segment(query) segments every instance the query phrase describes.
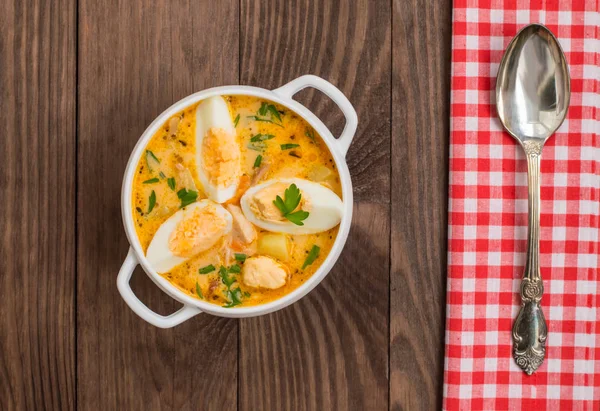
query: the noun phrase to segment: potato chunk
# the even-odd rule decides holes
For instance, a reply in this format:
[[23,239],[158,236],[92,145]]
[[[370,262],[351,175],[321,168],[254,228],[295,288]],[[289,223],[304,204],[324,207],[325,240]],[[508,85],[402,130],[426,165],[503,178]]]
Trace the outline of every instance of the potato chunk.
[[288,261],[290,252],[290,247],[288,239],[286,235],[282,234],[264,234],[259,238],[258,245],[258,253],[268,255],[282,261]]
[[265,256],[249,257],[245,262],[242,269],[242,280],[244,284],[251,287],[260,288],[276,289],[285,285],[287,277],[287,272],[284,266],[283,266],[272,258]]

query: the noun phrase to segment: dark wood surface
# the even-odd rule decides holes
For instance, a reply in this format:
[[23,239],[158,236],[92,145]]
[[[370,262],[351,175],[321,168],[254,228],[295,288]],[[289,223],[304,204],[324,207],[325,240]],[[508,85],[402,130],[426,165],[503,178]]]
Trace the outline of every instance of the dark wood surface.
[[[441,408],[443,356],[451,1],[298,0],[134,1],[103,0],[7,1],[0,3],[0,152],[3,156],[0,191],[4,201],[0,211],[0,409],[165,410],[425,410]],[[359,129],[348,155],[355,196],[353,224],[347,244],[337,264],[321,285],[299,302],[270,316],[239,320],[200,315],[172,330],[160,330],[145,323],[124,304],[115,286],[116,275],[128,248],[120,217],[120,185],[128,155],[146,126],[170,104],[195,91],[222,84],[248,84],[272,89],[306,73],[318,74],[336,85],[348,96],[359,114]],[[333,103],[317,91],[302,91],[296,97],[325,121],[336,135],[343,128],[343,117]],[[139,270],[134,274],[133,289],[147,305],[165,315],[179,308]]]

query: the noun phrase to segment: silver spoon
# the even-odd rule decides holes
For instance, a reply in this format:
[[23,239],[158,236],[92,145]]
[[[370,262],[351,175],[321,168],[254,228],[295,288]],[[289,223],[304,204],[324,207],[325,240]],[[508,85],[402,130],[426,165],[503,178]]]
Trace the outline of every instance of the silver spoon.
[[496,100],[498,115],[505,129],[520,143],[526,154],[528,169],[528,240],[527,260],[520,289],[522,304],[512,329],[513,343],[513,355],[516,362],[529,376],[544,362],[547,327],[540,303],[544,289],[540,272],[539,259],[540,203],[540,161],[543,146],[549,137],[555,132],[565,119],[570,99],[570,77],[565,57],[557,40],[544,25],[532,24],[522,29],[508,45],[499,67],[496,85]]

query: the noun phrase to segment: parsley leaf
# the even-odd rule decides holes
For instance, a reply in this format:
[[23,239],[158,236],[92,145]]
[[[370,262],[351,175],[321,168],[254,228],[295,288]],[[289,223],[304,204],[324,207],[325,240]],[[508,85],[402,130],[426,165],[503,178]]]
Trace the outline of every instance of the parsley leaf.
[[295,184],[291,184],[284,192],[284,199],[277,195],[273,203],[280,211],[284,217],[293,223],[300,226],[303,225],[302,221],[309,217],[309,213],[301,210],[294,212],[300,203],[302,196],[299,189]]
[[174,191],[175,191],[176,185],[175,178],[173,177],[171,177],[167,179],[167,183],[170,189]]
[[281,144],[280,146],[281,150],[286,150],[299,147],[301,145],[297,144],[294,144],[288,143],[286,144]]
[[235,264],[231,266],[230,266],[228,270],[231,273],[235,274],[239,274],[241,271],[241,267],[239,265]]
[[258,155],[255,160],[254,164],[254,168],[256,168],[260,167],[262,160],[262,155]]
[[306,269],[305,268],[313,263],[319,255],[320,251],[320,247],[316,246],[318,245],[313,245],[313,246],[310,251],[303,264],[302,269]]
[[240,114],[237,114],[237,115],[234,121],[234,127],[237,127],[240,119]]
[[149,198],[149,202],[148,213],[150,213],[155,206],[156,202],[156,195],[154,190],[153,190]]
[[203,274],[201,275],[207,274],[211,272],[215,271],[215,267],[211,264],[210,265],[203,267],[199,269],[199,274]]
[[200,287],[197,281],[196,284],[196,293],[199,297],[200,299],[204,299],[204,297]]
[[295,184],[291,184],[285,191],[284,195],[285,197],[284,203],[286,207],[288,213],[290,213],[297,208],[301,200],[302,196],[299,189]]
[[235,253],[235,260],[240,262],[242,263],[246,261],[247,255],[242,253]]
[[259,142],[267,140],[273,139],[275,136],[271,134],[260,134],[260,133],[251,137],[250,141],[253,142]]
[[143,181],[143,184],[151,184],[159,182],[159,179],[157,178],[154,178],[150,179]]
[[190,190],[189,191],[184,188],[177,192],[177,197],[181,200],[181,204],[180,208],[182,208],[190,204],[194,203],[197,199],[198,194],[196,191]]
[[285,215],[286,218],[290,221],[299,226],[303,226],[304,225],[302,221],[308,218],[309,214],[308,212],[301,210],[296,212]]

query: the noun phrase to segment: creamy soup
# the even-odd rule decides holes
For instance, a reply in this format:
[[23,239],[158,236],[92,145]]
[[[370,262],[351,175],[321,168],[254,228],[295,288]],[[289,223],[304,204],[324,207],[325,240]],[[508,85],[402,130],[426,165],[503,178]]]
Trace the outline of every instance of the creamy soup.
[[137,166],[133,187],[132,205],[138,238],[148,259],[156,271],[185,293],[202,300],[225,307],[246,306],[267,303],[293,291],[314,274],[329,253],[336,238],[343,209],[340,178],[331,154],[319,135],[300,117],[286,108],[254,97],[233,95],[210,97],[171,117],[153,136]]

